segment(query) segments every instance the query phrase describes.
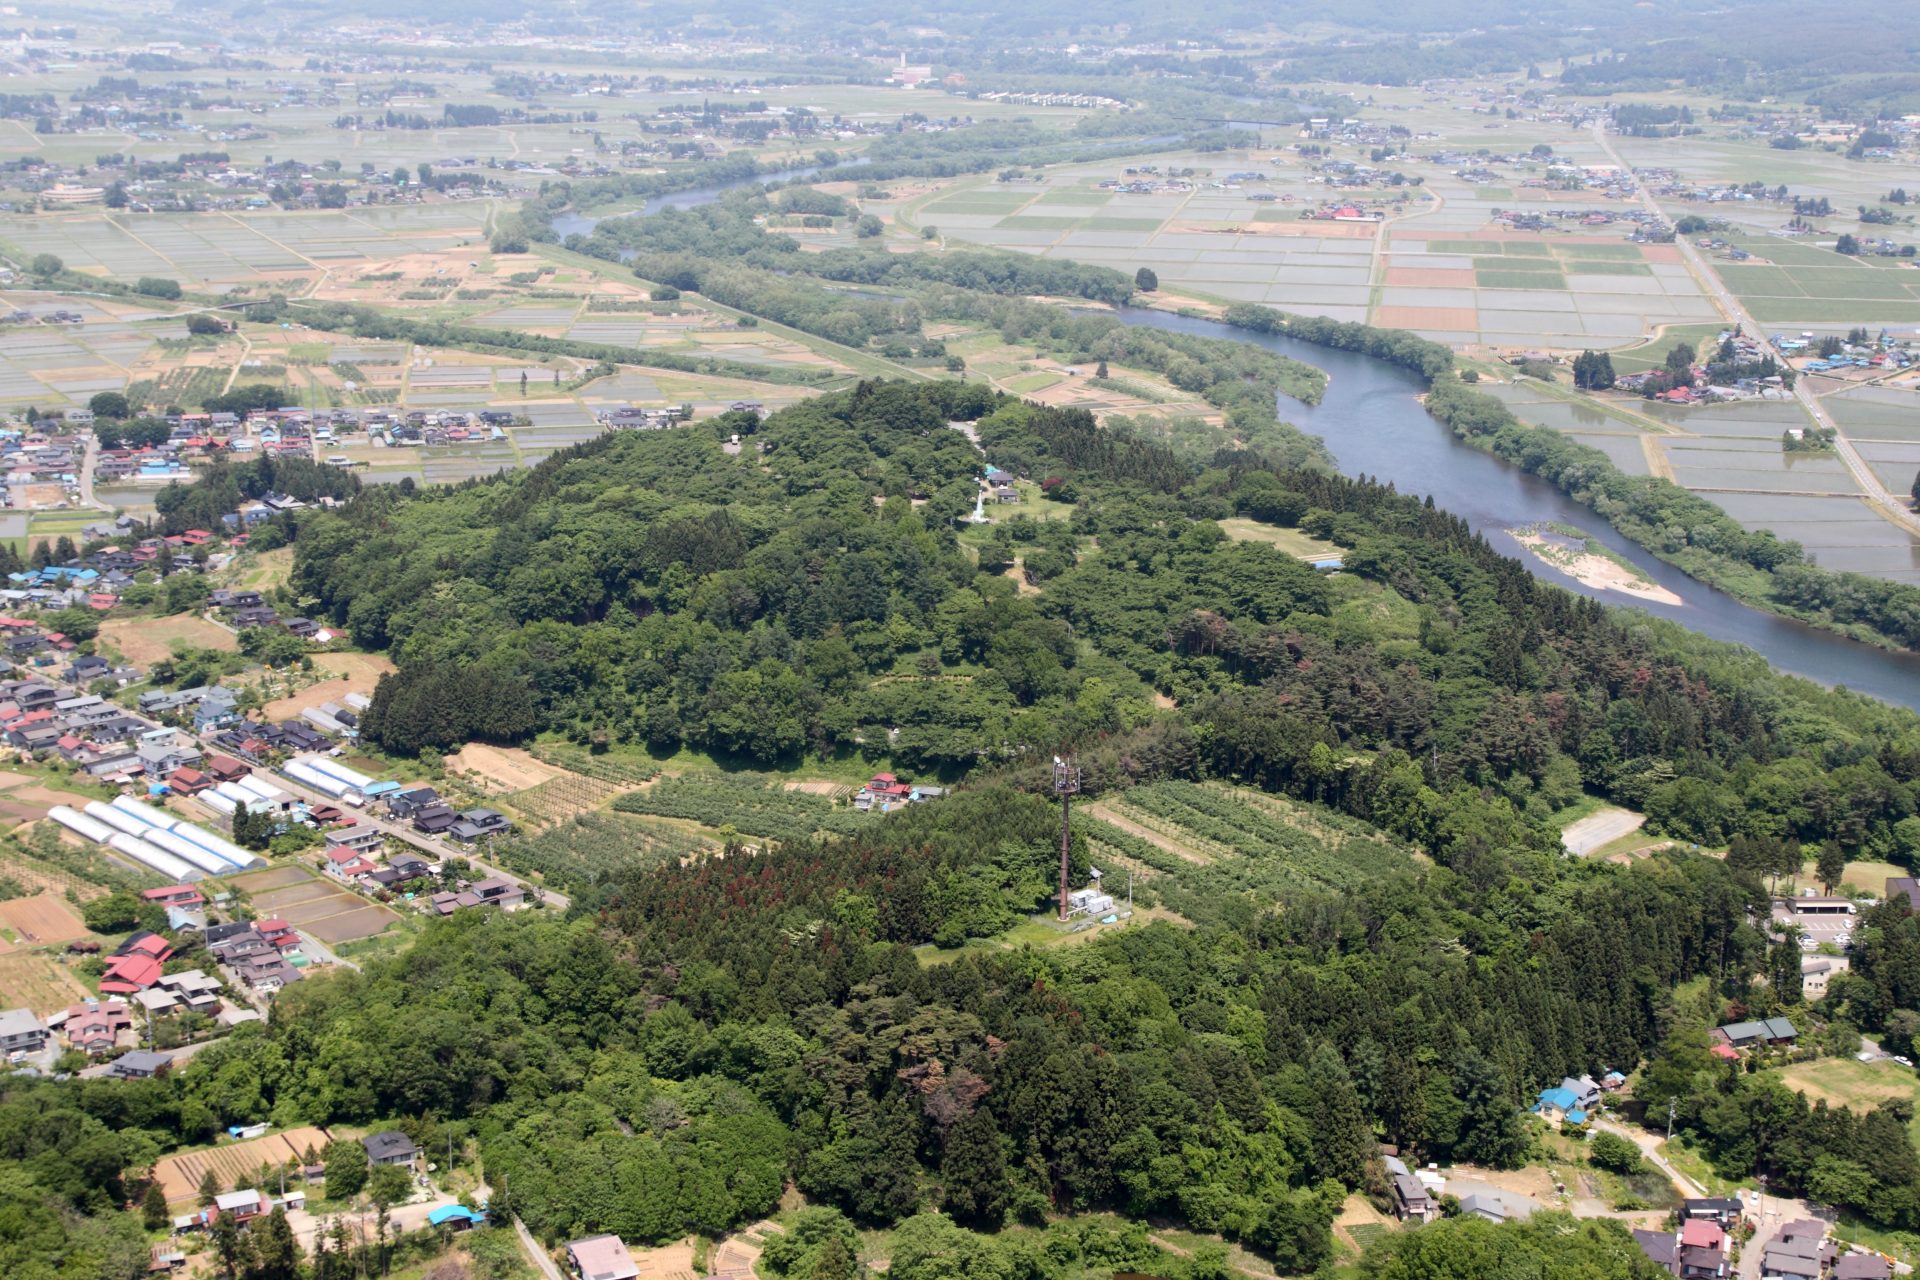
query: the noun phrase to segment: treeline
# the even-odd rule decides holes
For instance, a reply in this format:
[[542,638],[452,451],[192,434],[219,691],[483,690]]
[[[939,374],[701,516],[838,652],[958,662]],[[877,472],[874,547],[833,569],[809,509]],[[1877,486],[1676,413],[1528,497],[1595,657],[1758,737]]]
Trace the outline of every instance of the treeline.
[[819,254],[801,253],[798,240],[764,224],[780,210],[820,216],[845,216],[854,211],[836,196],[823,199],[811,188],[793,185],[771,200],[757,192],[734,192],[713,203],[690,210],[666,210],[646,218],[612,218],[597,224],[591,236],[568,238],[567,247],[608,260],[634,260],[637,275],[667,282],[676,271],[698,274],[689,255],[728,265],[744,264],[790,274],[798,272],[832,281],[873,285],[909,285],[932,281],[975,291],[1008,295],[1047,294],[1084,298],[1114,305],[1124,304],[1135,292],[1131,279],[1117,270],[1011,252],[981,249],[939,254],[891,254],[882,249],[831,249]]
[[1221,316],[1225,323],[1255,332],[1284,335],[1329,348],[1371,356],[1406,369],[1432,382],[1453,369],[1453,356],[1449,347],[1403,330],[1384,329],[1360,323],[1289,314],[1255,304],[1233,304]]
[[364,339],[488,351],[514,351],[638,365],[675,371],[780,383],[816,383],[836,377],[831,371],[776,368],[712,357],[685,357],[653,350],[545,336],[515,329],[473,326],[435,320],[413,320],[353,304],[298,301],[255,304],[249,307],[249,318],[270,321],[285,316],[316,329],[351,334]]

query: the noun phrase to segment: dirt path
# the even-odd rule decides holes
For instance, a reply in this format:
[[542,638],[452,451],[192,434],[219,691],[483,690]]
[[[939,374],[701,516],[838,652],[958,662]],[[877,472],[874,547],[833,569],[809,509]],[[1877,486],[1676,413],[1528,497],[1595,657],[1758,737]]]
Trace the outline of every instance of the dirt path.
[[1181,845],[1167,837],[1117,815],[1104,805],[1097,803],[1082,806],[1089,815],[1106,822],[1118,829],[1145,841],[1170,854],[1197,865],[1207,865],[1211,860],[1194,850]]

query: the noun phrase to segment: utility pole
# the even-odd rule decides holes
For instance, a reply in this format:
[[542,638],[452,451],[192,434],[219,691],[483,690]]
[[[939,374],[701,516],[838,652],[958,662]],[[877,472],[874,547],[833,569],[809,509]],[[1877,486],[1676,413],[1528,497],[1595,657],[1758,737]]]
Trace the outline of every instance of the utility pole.
[[1069,764],[1056,755],[1054,759],[1054,791],[1061,799],[1061,830],[1058,917],[1064,924],[1069,918],[1070,805],[1070,797],[1080,791],[1080,772],[1077,766]]
[[1671,1143],[1676,1110],[1676,1101],[1670,1099],[1669,1106],[1667,1137],[1667,1141]]

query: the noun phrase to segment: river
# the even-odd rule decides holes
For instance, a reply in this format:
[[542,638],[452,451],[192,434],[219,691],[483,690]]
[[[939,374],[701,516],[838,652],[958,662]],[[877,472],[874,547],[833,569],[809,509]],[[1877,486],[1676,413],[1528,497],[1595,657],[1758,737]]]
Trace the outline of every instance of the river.
[[[1627,540],[1597,515],[1539,479],[1465,444],[1427,414],[1416,398],[1425,387],[1415,375],[1375,358],[1153,310],[1120,309],[1118,318],[1127,323],[1259,345],[1326,370],[1330,382],[1319,406],[1284,402],[1281,416],[1324,440],[1343,474],[1392,482],[1400,491],[1432,496],[1436,505],[1466,520],[1494,546],[1524,563],[1538,577],[1615,606],[1629,603],[1616,594],[1587,587],[1524,549],[1508,530],[1549,521],[1576,525],[1683,600],[1678,606],[1632,601],[1632,605],[1711,637],[1748,646],[1781,670],[1831,686],[1838,685],[1920,711],[1920,654],[1887,652],[1751,607],[1690,577]],[[811,176],[822,171],[817,165],[657,196],[619,217],[703,205],[738,187]],[[553,218],[558,235],[588,234],[601,218],[571,213]],[[846,162],[833,171],[857,170],[858,162]]]
[[[1464,443],[1426,413],[1416,398],[1425,388],[1417,376],[1372,357],[1335,350],[1285,337],[1253,333],[1213,321],[1124,308],[1118,317],[1128,323],[1258,345],[1317,366],[1330,376],[1320,405],[1283,401],[1282,416],[1307,432],[1322,437],[1343,473],[1393,483],[1401,492],[1432,496],[1437,506],[1462,518],[1499,550],[1520,560],[1538,577],[1611,604],[1640,608],[1714,638],[1747,645],[1779,669],[1829,685],[1839,685],[1920,711],[1920,654],[1887,652],[1749,606],[1686,575],[1623,537],[1600,517],[1545,482]],[[1683,600],[1679,606],[1627,601],[1615,593],[1588,588],[1525,550],[1508,530],[1543,521],[1576,525]]]
[[561,242],[573,234],[587,235],[603,220],[622,217],[647,216],[671,208],[685,209],[711,203],[727,192],[744,187],[808,178],[824,172],[854,176],[867,161],[863,157],[844,161],[835,166],[814,165],[756,175],[752,178],[691,188],[648,198],[637,209],[597,216],[573,212],[555,215],[550,223]]

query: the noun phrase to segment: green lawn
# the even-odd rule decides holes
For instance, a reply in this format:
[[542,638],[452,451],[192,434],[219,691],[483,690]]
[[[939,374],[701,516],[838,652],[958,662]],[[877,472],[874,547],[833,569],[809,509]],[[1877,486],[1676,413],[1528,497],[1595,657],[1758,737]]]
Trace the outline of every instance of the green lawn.
[[1302,531],[1264,523],[1248,518],[1236,517],[1218,521],[1221,527],[1234,541],[1257,541],[1272,545],[1292,556],[1303,559],[1316,559],[1342,555],[1342,549],[1335,544],[1311,536]]
[[[1885,1059],[1865,1063],[1846,1057],[1821,1059],[1792,1064],[1777,1071],[1780,1080],[1789,1087],[1806,1094],[1810,1102],[1825,1100],[1831,1105],[1848,1107],[1859,1112],[1870,1111],[1881,1102],[1898,1098],[1920,1103],[1920,1077],[1913,1069]],[[1920,1115],[1916,1115],[1908,1130],[1920,1139]]]

